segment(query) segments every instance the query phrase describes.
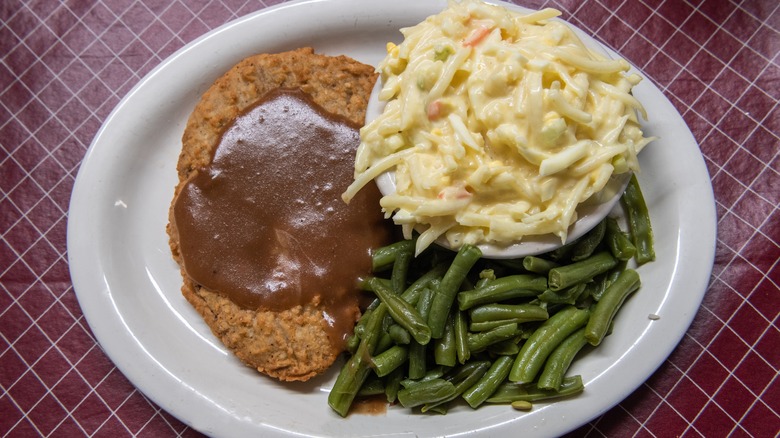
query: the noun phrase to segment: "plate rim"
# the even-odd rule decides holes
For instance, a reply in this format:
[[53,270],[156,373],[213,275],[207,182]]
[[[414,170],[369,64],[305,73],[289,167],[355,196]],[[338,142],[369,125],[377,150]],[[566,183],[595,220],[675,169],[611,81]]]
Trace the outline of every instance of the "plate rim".
[[[103,323],[98,321],[97,315],[102,309],[98,302],[89,299],[86,289],[100,283],[100,279],[91,277],[83,266],[84,260],[79,258],[89,245],[90,241],[83,236],[83,231],[77,227],[85,227],[93,229],[99,225],[95,219],[84,213],[83,204],[89,201],[87,197],[91,164],[105,134],[113,125],[117,115],[127,107],[140,90],[183,55],[192,50],[196,50],[200,44],[241,23],[255,20],[266,15],[273,15],[284,9],[324,3],[360,4],[355,0],[328,1],[324,0],[300,0],[269,7],[232,20],[195,39],[172,54],[141,79],[123,98],[106,119],[96,135],[83,159],[72,191],[68,214],[67,235],[68,263],[74,290],[87,322],[91,328],[98,327],[93,332],[100,347],[135,387],[151,400],[189,426],[197,430],[209,432],[209,428],[199,424],[187,415],[186,409],[172,407],[162,399],[149,385],[139,384],[134,370],[125,363],[119,363],[115,358],[120,356],[103,331]],[[710,267],[699,273],[704,283],[696,301],[700,303],[708,288],[715,252],[717,221],[711,183],[708,175],[705,190],[713,201],[709,206],[711,223],[698,229],[699,233],[711,235],[710,246],[704,249],[712,257],[701,257],[700,264]],[[646,380],[666,359],[686,333],[696,313],[692,311],[684,323],[685,329],[680,331],[677,338],[651,366],[652,370],[642,380]],[[108,282],[104,279],[104,288],[99,292],[107,294],[99,299],[110,301]],[[616,404],[611,404],[597,412],[593,413],[587,421],[600,415]],[[131,333],[123,334],[126,340],[132,342],[134,338]],[[217,428],[231,427],[230,422],[224,424],[216,423]],[[696,145],[695,140],[686,125],[690,139]],[[631,388],[617,403],[637,388]],[[707,170],[702,155],[700,165]],[[102,267],[103,260],[92,261]],[[572,426],[570,430],[586,422],[582,422]],[[508,6],[518,7],[515,5],[501,3]],[[675,110],[677,117],[682,119]]]

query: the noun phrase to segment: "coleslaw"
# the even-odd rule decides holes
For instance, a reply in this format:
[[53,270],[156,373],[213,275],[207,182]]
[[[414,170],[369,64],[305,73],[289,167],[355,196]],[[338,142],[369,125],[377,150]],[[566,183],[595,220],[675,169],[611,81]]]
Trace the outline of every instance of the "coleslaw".
[[448,8],[417,25],[401,30],[405,40],[398,45],[388,42],[386,58],[378,66],[382,83],[379,99],[387,102],[382,114],[361,129],[361,142],[355,160],[355,180],[341,197],[347,202],[366,184],[386,171],[395,171],[396,193],[385,194],[380,201],[382,209],[411,239],[412,229],[418,229],[417,254],[443,235],[452,248],[478,243],[509,244],[531,235],[556,234],[564,243],[568,227],[576,221],[578,204],[595,201],[613,175],[639,171],[637,155],[652,139],[643,135],[637,114],[647,117],[642,106],[630,93],[642,78],[628,73],[630,65],[622,59],[611,59],[586,47],[570,27],[556,18],[561,13],[551,8],[525,14],[474,0],[450,1]]

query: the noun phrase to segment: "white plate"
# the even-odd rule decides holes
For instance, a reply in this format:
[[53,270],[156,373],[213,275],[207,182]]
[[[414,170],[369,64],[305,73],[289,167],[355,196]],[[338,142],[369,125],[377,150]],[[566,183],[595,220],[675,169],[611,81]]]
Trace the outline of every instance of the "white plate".
[[[642,384],[670,353],[689,326],[706,289],[714,255],[715,213],[710,181],[699,149],[683,120],[659,90],[646,80],[635,89],[636,96],[646,105],[651,120],[645,125],[649,134],[663,137],[642,152],[640,181],[652,214],[658,260],[641,268],[644,287],[629,300],[618,317],[613,336],[575,363],[572,372],[583,375],[586,393],[564,401],[536,406],[531,413],[521,413],[504,406],[486,406],[476,411],[460,406],[445,416],[413,415],[397,407],[382,415],[353,415],[344,420],[332,412],[325,401],[337,369],[304,384],[281,384],[256,374],[227,353],[180,293],[181,276],[170,255],[165,230],[168,208],[176,181],[175,168],[185,121],[198,99],[212,81],[245,56],[311,45],[321,54],[346,54],[374,66],[383,56],[386,41],[399,41],[398,27],[411,25],[444,8],[445,1],[396,0],[379,3],[360,0],[308,1],[285,4],[231,22],[184,47],[142,80],[115,109],[96,137],[83,162],[73,192],[68,230],[68,249],[72,278],[81,307],[99,343],[120,370],[149,398],[193,428],[213,436],[434,436],[474,433],[495,436],[559,435],[583,424],[614,406]],[[654,322],[647,318],[652,313],[662,317]]]

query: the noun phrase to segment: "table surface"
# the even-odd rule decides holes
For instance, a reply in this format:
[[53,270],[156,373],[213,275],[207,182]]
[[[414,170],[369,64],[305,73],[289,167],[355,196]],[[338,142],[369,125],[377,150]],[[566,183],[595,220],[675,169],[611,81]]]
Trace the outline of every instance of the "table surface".
[[[71,2],[11,0],[0,5],[0,381],[0,434],[15,436],[45,435],[164,436],[199,435],[138,392],[100,349],[80,309],[69,275],[66,245],[69,200],[80,163],[102,123],[127,92],[157,65],[190,41],[235,18],[278,3],[274,1],[226,0],[112,0]],[[518,3],[531,8],[556,7],[569,20],[628,59],[665,93],[690,127],[706,161],[715,195],[718,227],[716,256],[708,290],[689,330],[673,353],[643,385],[613,409],[573,432],[571,436],[776,436],[780,431],[780,335],[778,317],[780,298],[780,164],[778,154],[780,139],[780,3],[773,0],[744,1],[674,0],[542,0]]]

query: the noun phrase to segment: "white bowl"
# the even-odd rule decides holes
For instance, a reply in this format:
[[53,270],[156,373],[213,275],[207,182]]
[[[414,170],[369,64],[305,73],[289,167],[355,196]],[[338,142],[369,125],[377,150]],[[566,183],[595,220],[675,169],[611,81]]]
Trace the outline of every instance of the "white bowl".
[[[566,243],[572,242],[592,229],[606,217],[615,207],[630,180],[630,172],[618,175],[613,175],[601,193],[604,194],[609,193],[602,202],[586,202],[579,205],[577,209],[578,219],[569,227],[567,236]],[[556,234],[523,236],[522,240],[503,245],[483,243],[477,245],[482,252],[483,257],[494,259],[511,259],[548,252],[563,246],[561,240]],[[383,196],[395,193],[395,172],[389,171],[382,174],[374,180]],[[434,242],[440,246],[454,250],[445,237],[441,236]]]

